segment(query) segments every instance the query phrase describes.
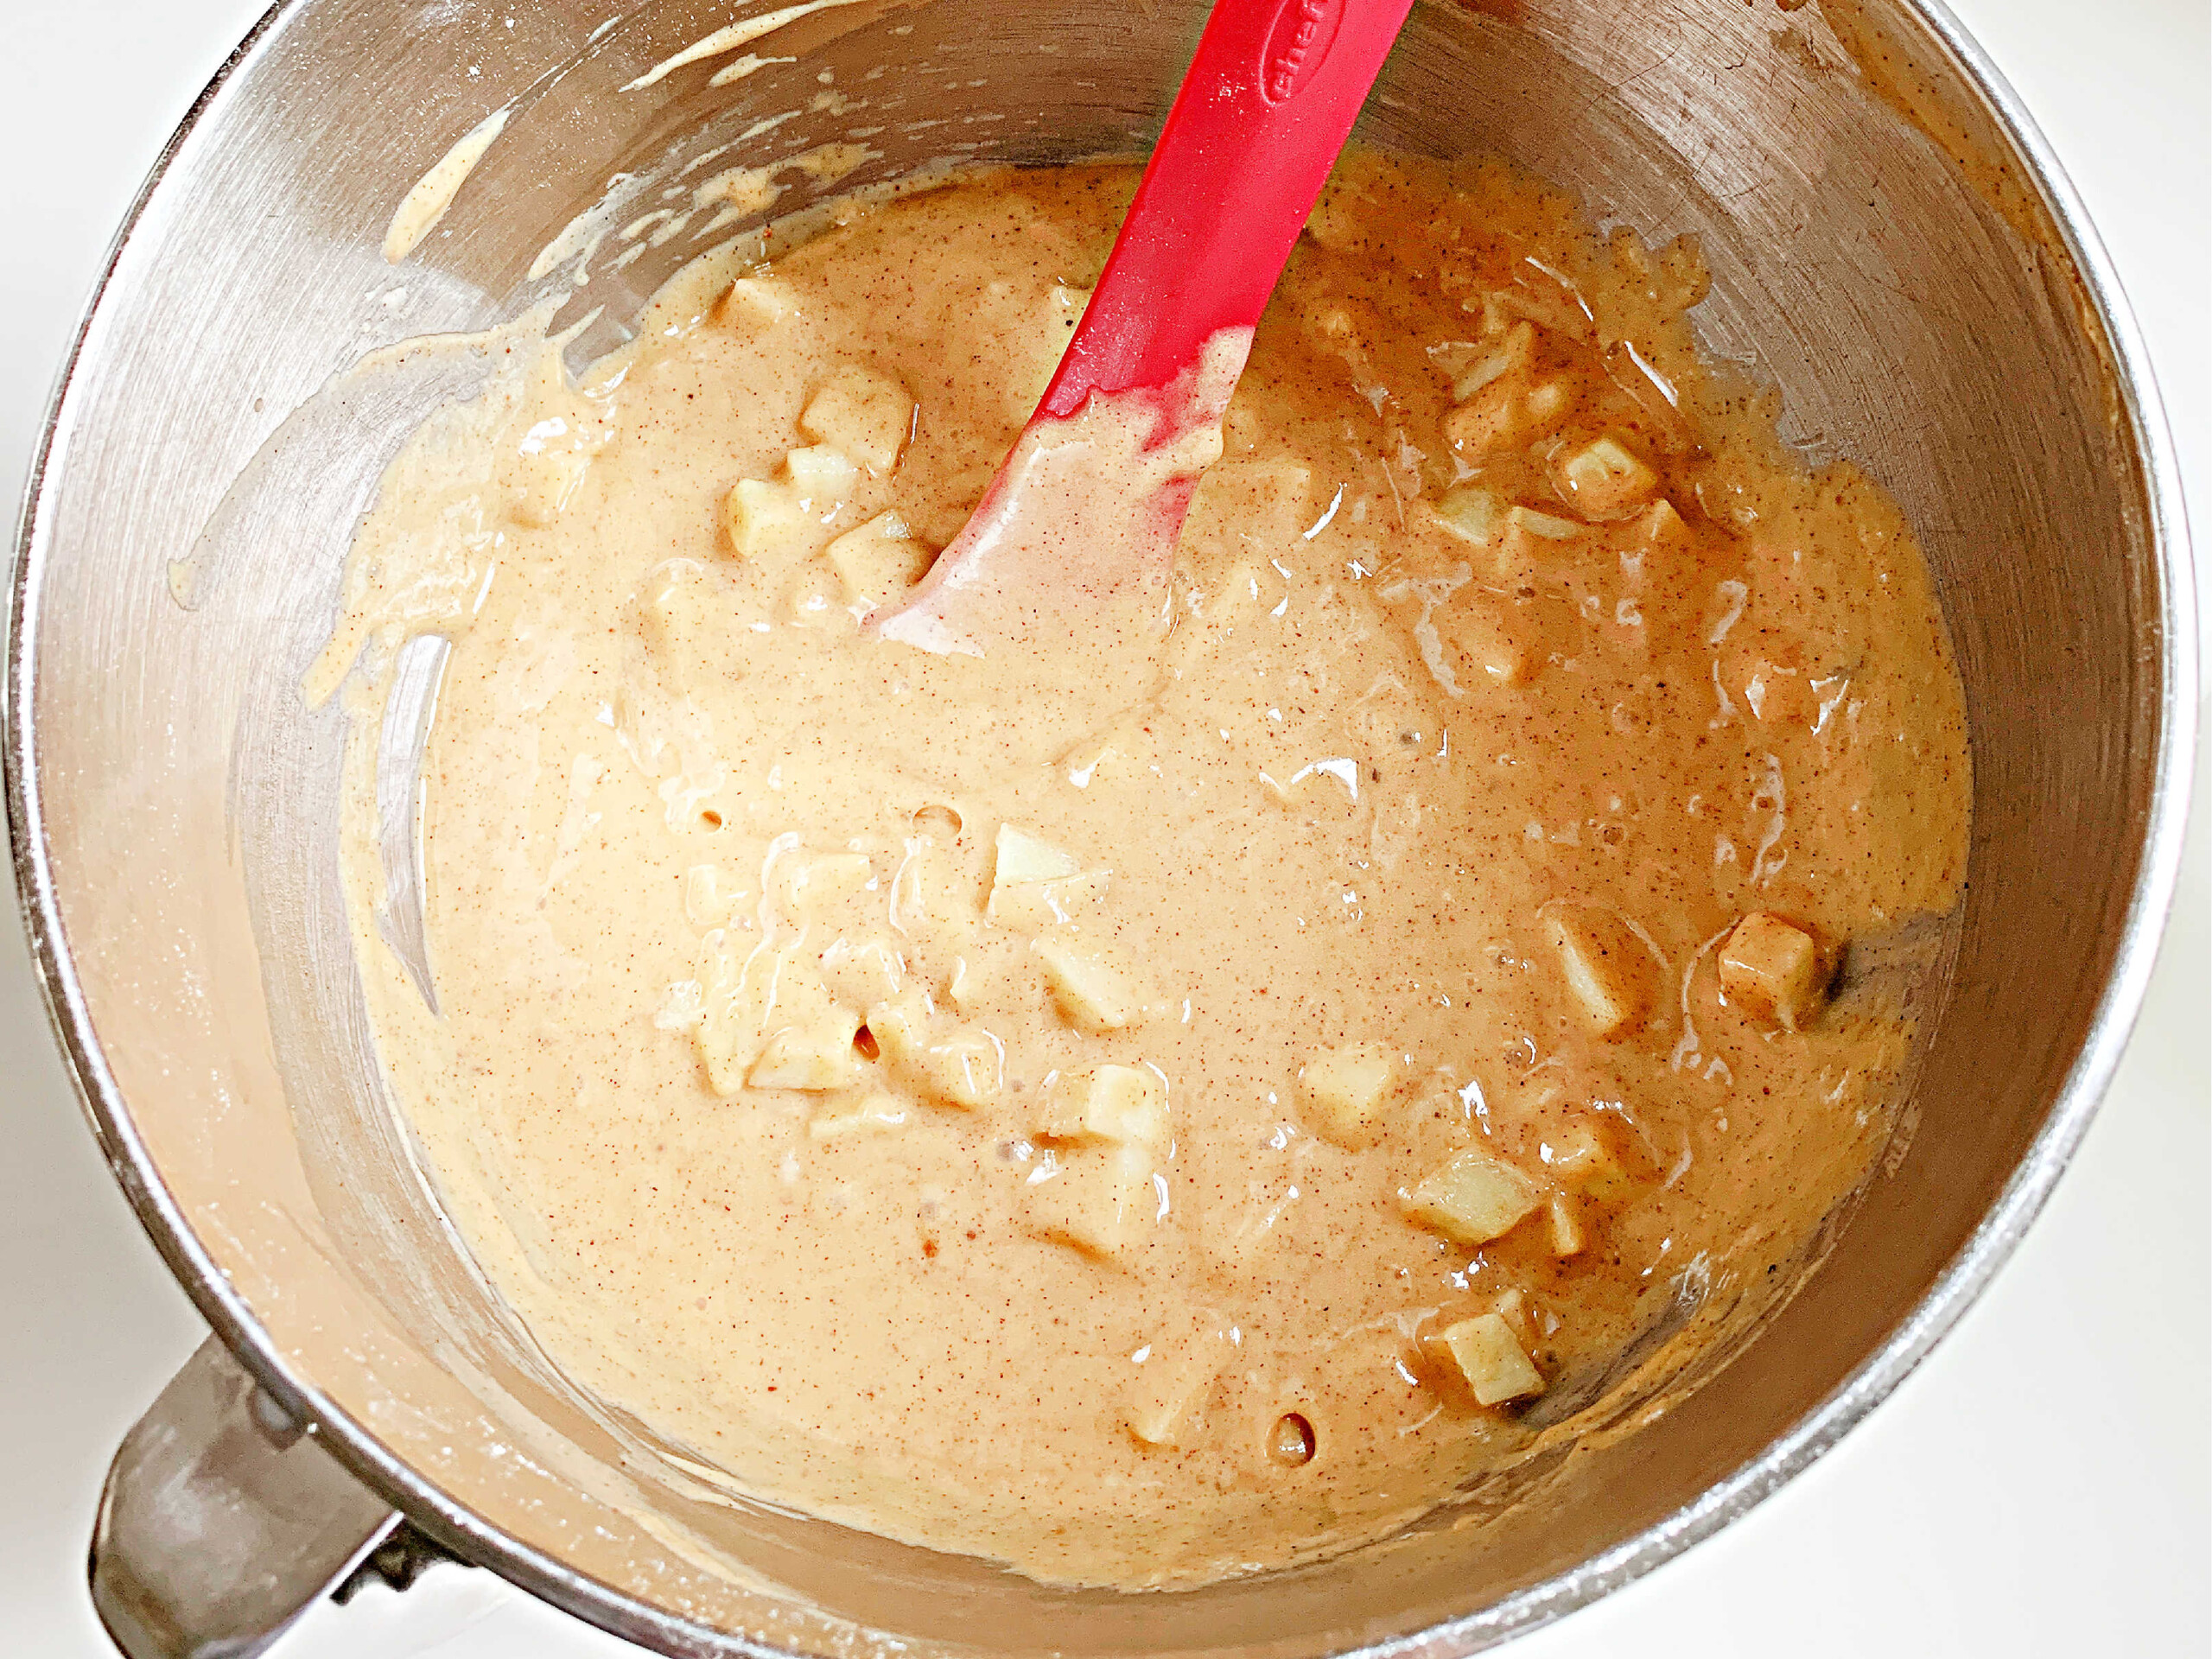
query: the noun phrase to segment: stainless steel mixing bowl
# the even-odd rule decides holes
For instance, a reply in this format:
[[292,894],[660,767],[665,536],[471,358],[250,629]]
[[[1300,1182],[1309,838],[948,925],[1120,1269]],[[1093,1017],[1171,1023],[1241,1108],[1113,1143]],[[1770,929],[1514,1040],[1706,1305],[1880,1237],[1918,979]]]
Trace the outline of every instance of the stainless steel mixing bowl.
[[[2081,212],[2011,93],[1940,6],[1903,0],[1493,0],[1419,7],[1365,120],[1368,138],[1427,154],[1502,151],[1654,238],[1695,232],[1716,278],[1700,319],[1708,343],[1781,387],[1806,449],[1861,457],[1917,523],[1937,574],[1969,700],[1977,787],[1970,883],[1900,1137],[1795,1300],[1685,1403],[1444,1510],[1398,1540],[1319,1567],[1170,1596],[1077,1593],[720,1497],[657,1459],[636,1427],[577,1400],[492,1299],[449,1232],[378,1093],[335,874],[343,713],[308,709],[296,688],[332,621],[346,542],[388,454],[432,403],[467,387],[462,358],[421,353],[346,372],[372,346],[510,317],[544,289],[528,275],[536,251],[614,182],[617,225],[662,206],[685,167],[724,144],[723,167],[855,137],[878,152],[848,186],[946,158],[1044,162],[1143,146],[1198,24],[1195,0],[862,0],[804,15],[759,48],[772,62],[718,89],[707,63],[620,89],[733,14],[709,0],[294,0],[272,10],[191,113],[130,218],[57,395],[14,567],[5,756],[16,870],[58,1030],[118,1179],[217,1333],[124,1446],[102,1510],[93,1573],[100,1611],[134,1653],[248,1653],[394,1522],[588,1619],[669,1654],[1037,1651],[1302,1656],[1360,1649],[1464,1655],[1602,1595],[1746,1511],[1864,1416],[1957,1318],[2019,1239],[2080,1137],[2135,1012],[2175,871],[2193,704],[2184,535],[2172,463],[2139,341]],[[378,251],[394,205],[454,139],[501,105],[512,119],[423,251],[395,268]],[[601,306],[575,354],[613,344],[645,296],[698,242],[611,243],[563,323]]]

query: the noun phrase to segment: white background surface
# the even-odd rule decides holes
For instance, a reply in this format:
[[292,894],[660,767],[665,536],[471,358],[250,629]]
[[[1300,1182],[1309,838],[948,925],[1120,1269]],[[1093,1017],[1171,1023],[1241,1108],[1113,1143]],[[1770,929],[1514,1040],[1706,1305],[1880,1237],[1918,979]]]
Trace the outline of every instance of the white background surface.
[[[1514,1648],[1516,1659],[1888,1656],[2127,1656],[2132,1659],[2212,1654],[2208,1274],[2208,791],[2201,788],[2183,888],[2144,1019],[2113,1092],[2051,1205],[2001,1280],[1931,1360],[1836,1452],[1751,1516],[1637,1586]],[[116,1440],[204,1331],[143,1238],[97,1155],[50,1041],[16,930],[0,924],[0,1649],[48,1659],[107,1654],[83,1591],[83,1554],[100,1477]],[[260,10],[257,0],[0,0],[0,491],[20,486],[49,386],[114,226],[165,138]],[[2205,0],[1952,0],[2040,118],[2112,251],[2156,355],[2201,537],[2212,543],[2212,430],[2208,274],[2208,9]],[[374,1589],[347,1608],[317,1609],[281,1645],[285,1658],[615,1659],[633,1650],[524,1599],[486,1574],[442,1567],[403,1598]]]

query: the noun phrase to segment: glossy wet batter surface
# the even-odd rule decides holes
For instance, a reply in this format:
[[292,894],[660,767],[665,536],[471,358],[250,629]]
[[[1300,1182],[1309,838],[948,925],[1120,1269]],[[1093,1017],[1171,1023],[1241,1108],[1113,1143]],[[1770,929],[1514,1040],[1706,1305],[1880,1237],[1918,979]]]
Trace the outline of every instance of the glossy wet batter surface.
[[1263,322],[1152,626],[1112,627],[1054,664],[1056,694],[1000,660],[934,657],[863,632],[957,531],[1046,385],[1135,181],[1118,168],[995,175],[863,213],[696,307],[670,302],[640,345],[573,387],[550,356],[404,456],[362,534],[333,663],[431,627],[453,638],[425,772],[429,950],[442,1013],[428,1019],[385,970],[378,1025],[395,1091],[483,1266],[567,1375],[747,1491],[1064,1581],[1183,1583],[1335,1549],[1402,1525],[1591,1400],[1631,1341],[1699,1293],[1753,1307],[1887,1141],[1917,950],[1961,882],[1969,790],[1960,695],[1920,555],[1891,505],[1847,465],[1808,473],[1775,444],[1772,409],[1696,364],[1685,318],[1705,283],[1694,251],[1596,237],[1568,201],[1496,168],[1416,174],[1363,156],[1342,169]]

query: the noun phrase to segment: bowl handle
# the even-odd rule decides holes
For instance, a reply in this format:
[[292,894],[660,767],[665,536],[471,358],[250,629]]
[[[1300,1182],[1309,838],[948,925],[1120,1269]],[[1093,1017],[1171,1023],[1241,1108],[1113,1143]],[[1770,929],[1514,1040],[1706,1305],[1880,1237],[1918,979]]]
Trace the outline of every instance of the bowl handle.
[[124,1438],[111,1465],[98,1510],[89,1559],[94,1608],[111,1638],[128,1659],[251,1659],[401,1524],[389,1504],[356,1480],[257,1386],[213,1336],[194,1353]]

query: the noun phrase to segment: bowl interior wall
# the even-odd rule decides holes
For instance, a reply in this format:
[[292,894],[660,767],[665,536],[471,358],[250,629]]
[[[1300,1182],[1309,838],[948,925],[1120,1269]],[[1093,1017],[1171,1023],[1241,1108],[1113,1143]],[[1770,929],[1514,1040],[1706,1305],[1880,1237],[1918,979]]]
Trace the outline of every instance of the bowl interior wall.
[[[433,1527],[486,1554],[478,1516],[524,1546],[502,1564],[539,1589],[583,1600],[571,1572],[636,1599],[612,1622],[674,1648],[651,1611],[823,1652],[873,1629],[923,1650],[1321,1653],[1462,1619],[1461,1649],[1605,1586],[1625,1563],[1585,1567],[1761,1454],[1905,1321],[2019,1166],[2088,1032],[2132,895],[2158,740],[2157,575],[2139,455],[2114,403],[2106,348],[2020,165],[1910,13],[1871,3],[1783,12],[1720,0],[1518,0],[1420,6],[1363,126],[1370,140],[1437,156],[1503,153],[1654,239],[1694,232],[1716,279],[1700,321],[1709,344],[1778,386],[1808,453],[1857,456],[1905,505],[1932,558],[1967,690],[1977,785],[1972,874],[1947,987],[1934,992],[1908,1134],[1798,1297],[1717,1378],[1637,1436],[1559,1458],[1357,1557],[1173,1597],[1078,1594],[709,1495],[658,1468],[638,1428],[579,1402],[490,1296],[439,1217],[377,1084],[336,874],[343,713],[303,706],[298,683],[330,630],[347,542],[386,460],[426,410],[481,372],[449,356],[347,372],[368,348],[421,334],[484,328],[554,290],[527,275],[538,249],[614,185],[613,226],[684,198],[702,173],[859,137],[876,155],[841,190],[950,161],[1048,162],[1141,149],[1155,127],[1203,10],[1187,0],[1107,9],[1069,0],[864,1],[804,17],[759,49],[796,58],[716,90],[702,65],[632,92],[622,85],[728,18],[704,0],[613,8],[328,0],[296,7],[248,51],[180,149],[122,255],[74,373],[27,563],[40,816],[60,935],[97,1046],[78,1056],[88,1084],[144,1143],[187,1228],[289,1371],[428,1482]],[[454,138],[504,99],[516,113],[436,234],[398,268],[378,252],[391,207]],[[581,322],[579,359],[618,343],[645,297],[704,244],[685,234],[617,267],[618,235],[557,321]],[[1879,80],[1865,73],[1871,39],[1894,51]],[[805,205],[811,187],[794,173],[779,211]]]

